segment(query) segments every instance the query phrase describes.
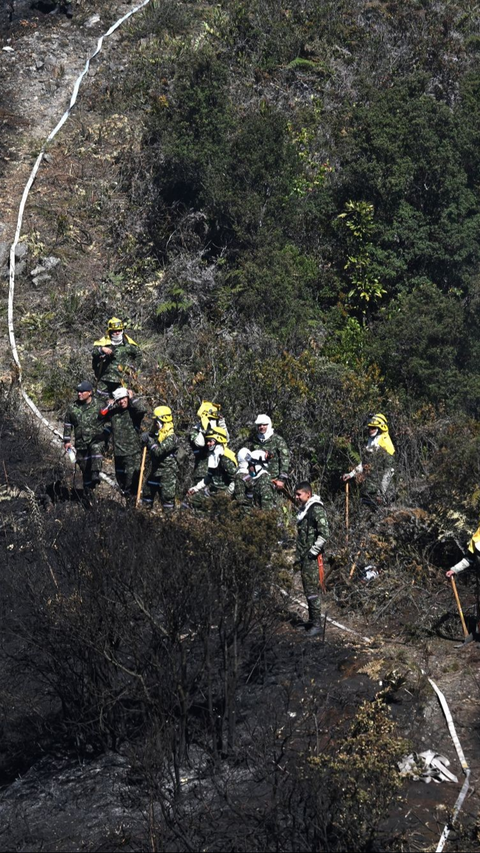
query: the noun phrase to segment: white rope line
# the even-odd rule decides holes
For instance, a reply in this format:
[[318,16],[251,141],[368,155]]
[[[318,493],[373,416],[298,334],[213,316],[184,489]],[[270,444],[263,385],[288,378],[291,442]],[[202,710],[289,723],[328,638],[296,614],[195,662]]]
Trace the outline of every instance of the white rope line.
[[[444,828],[436,849],[436,853],[442,853],[450,833],[461,809],[469,788],[471,771],[469,767],[456,731],[451,713],[445,696],[432,679],[428,677],[428,680],[438,697],[448,726],[449,732],[455,747],[463,771],[465,775],[465,779],[460,792],[455,803],[451,819]],[[366,642],[371,643],[372,639],[361,635],[357,632],[333,620],[326,616],[325,619],[336,627],[360,637]],[[281,587],[277,587],[283,596],[287,597],[305,610],[309,609],[305,603],[294,597]],[[424,670],[421,672],[426,675]]]
[[[135,7],[114,23],[107,32],[99,38],[95,51],[88,57],[83,70],[76,80],[69,105],[56,126],[48,136],[38,156],[25,187],[20,203],[15,234],[10,251],[9,297],[8,298],[8,328],[10,345],[14,361],[18,369],[18,378],[22,396],[37,418],[57,436],[63,438],[41,413],[38,408],[22,387],[22,370],[16,343],[13,318],[15,279],[15,251],[20,238],[24,212],[29,193],[45,154],[48,143],[52,141],[68,118],[72,109],[76,103],[80,86],[90,67],[90,63],[102,49],[104,39],[108,37],[129,18],[146,6],[151,0],[144,0],[141,4]],[[465,775],[464,783],[455,804],[450,823],[445,825],[435,853],[442,853],[453,825],[461,809],[469,787],[470,770],[456,732],[452,717],[445,697],[433,680],[428,678],[429,682],[439,698],[456,751]],[[356,631],[326,616],[326,621],[338,628],[359,637],[368,644],[374,641],[370,638],[363,636]],[[308,605],[291,596],[288,592],[280,588],[281,593],[306,610]],[[115,485],[107,476],[103,475],[104,479]]]
[[[151,0],[144,0],[141,4],[137,5],[116,22],[98,39],[97,46],[93,53],[88,57],[83,70],[78,77],[75,82],[69,105],[56,126],[49,135],[44,143],[30,174],[20,202],[15,234],[10,250],[10,261],[8,307],[7,320],[10,346],[13,358],[18,370],[18,381],[23,398],[36,417],[57,437],[63,438],[57,429],[50,424],[27,393],[22,386],[22,369],[16,343],[13,315],[14,309],[15,279],[16,264],[15,251],[20,237],[26,203],[31,189],[45,154],[47,146],[55,137],[69,116],[76,102],[80,86],[90,67],[90,63],[102,48],[104,39],[108,37],[129,18],[145,7]],[[104,475],[104,479],[110,480]]]
[[455,804],[450,822],[446,824],[444,828],[436,849],[436,853],[442,852],[454,823],[461,809],[469,787],[470,774],[471,772],[467,762],[454,725],[453,720],[448,704],[444,695],[432,679],[428,678],[428,680],[438,697],[447,722],[448,728],[464,773],[465,779],[461,790]]
[[[373,638],[366,637],[362,635],[358,632],[334,620],[327,616],[325,616],[326,621],[338,628],[344,631],[352,634],[360,638],[365,642],[370,643],[374,642]],[[280,587],[277,587],[283,596],[288,598],[295,603],[307,611],[308,608],[306,604],[300,600],[290,595],[287,591]]]

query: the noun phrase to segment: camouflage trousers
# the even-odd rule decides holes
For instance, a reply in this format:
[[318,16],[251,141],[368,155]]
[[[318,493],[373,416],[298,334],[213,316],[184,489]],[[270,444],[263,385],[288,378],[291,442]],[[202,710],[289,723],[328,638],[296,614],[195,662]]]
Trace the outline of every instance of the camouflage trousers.
[[196,492],[193,496],[187,498],[184,505],[200,512],[208,512],[211,508],[213,502],[218,499],[223,500],[228,500],[232,498],[232,495],[226,486],[221,488],[213,486],[211,486]]
[[177,475],[175,470],[169,469],[162,472],[155,473],[151,472],[148,477],[143,491],[142,502],[146,507],[152,507],[156,496],[158,494],[162,507],[166,510],[172,510],[175,506]]
[[304,593],[307,601],[309,617],[309,621],[316,625],[320,624],[321,614],[321,603],[319,577],[319,570],[317,560],[309,560],[306,555],[300,562],[300,569]]
[[103,458],[102,453],[103,443],[94,443],[85,448],[76,448],[76,460],[82,473],[84,489],[93,489],[100,481],[100,474],[102,467],[102,462]]
[[253,484],[253,500],[254,506],[260,509],[265,510],[273,509],[277,506],[276,493],[269,476],[263,475],[258,478]]
[[115,473],[117,481],[124,495],[135,495],[138,486],[138,482],[141,464],[141,450],[137,453],[126,456],[114,456],[115,468]]
[[266,510],[274,509],[276,506],[276,495],[274,489],[268,476],[262,476],[256,481],[252,481],[245,483],[242,478],[237,475],[235,479],[235,485],[234,498],[237,503],[244,508],[247,512],[254,507],[259,509]]

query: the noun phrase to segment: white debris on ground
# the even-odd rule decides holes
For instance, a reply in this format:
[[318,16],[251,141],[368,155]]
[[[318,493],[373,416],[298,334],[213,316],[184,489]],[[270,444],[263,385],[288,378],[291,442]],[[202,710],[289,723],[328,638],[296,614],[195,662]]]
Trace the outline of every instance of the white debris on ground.
[[427,783],[433,781],[437,783],[444,782],[454,782],[458,784],[458,779],[452,772],[447,769],[450,765],[449,759],[432,750],[427,750],[420,753],[412,753],[402,758],[397,764],[401,776],[423,781]]

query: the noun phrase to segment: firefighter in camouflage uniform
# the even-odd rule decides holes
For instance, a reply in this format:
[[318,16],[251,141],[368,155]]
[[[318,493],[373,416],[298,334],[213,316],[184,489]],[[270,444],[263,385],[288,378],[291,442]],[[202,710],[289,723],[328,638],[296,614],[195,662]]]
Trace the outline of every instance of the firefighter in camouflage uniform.
[[343,482],[353,478],[360,484],[361,504],[368,509],[375,512],[382,506],[386,506],[393,501],[395,494],[394,484],[395,472],[394,458],[395,454],[395,448],[389,434],[387,419],[382,413],[368,416],[367,425],[369,435],[364,455],[361,462],[351,471],[343,475]]
[[176,456],[179,444],[174,432],[173,419],[171,409],[163,405],[155,408],[153,413],[154,421],[152,430],[141,435],[141,441],[148,449],[151,460],[151,467],[143,493],[143,505],[152,508],[156,494],[158,494],[164,511],[171,512],[175,506],[178,465]]
[[237,461],[234,453],[227,447],[228,441],[228,435],[226,429],[218,426],[213,426],[206,429],[205,440],[208,449],[207,466],[207,474],[186,493],[191,499],[191,506],[197,509],[204,509],[206,499],[219,494],[233,495],[235,488],[235,476],[237,472]]
[[134,497],[137,489],[141,463],[141,455],[140,426],[146,410],[142,401],[134,398],[133,391],[120,387],[115,390],[107,406],[101,410],[101,415],[105,420],[105,431],[111,434],[113,442],[115,469],[117,481],[125,497]]
[[93,371],[97,380],[97,390],[104,395],[111,395],[115,389],[128,382],[129,377],[135,374],[142,361],[142,353],[139,346],[126,334],[124,323],[118,318],[114,317],[109,320],[106,333],[104,337],[94,342],[94,346],[92,354],[92,363]]
[[[262,476],[258,477],[253,485],[254,502],[263,508],[270,508],[276,504],[276,494],[284,489],[288,476],[290,461],[290,453],[285,440],[274,431],[270,417],[261,413],[256,419],[257,432],[251,439],[248,446],[251,451],[263,450],[268,452],[268,470],[270,475],[268,479]],[[273,497],[270,498],[269,489]]]
[[314,637],[321,633],[321,605],[318,557],[322,555],[324,547],[329,535],[328,520],[320,497],[314,493],[309,482],[304,481],[298,484],[295,491],[295,497],[299,507],[299,511],[297,515],[297,529],[298,533],[296,551],[296,565],[300,567],[303,589],[307,600],[309,620],[305,627],[307,636]]
[[105,439],[100,414],[100,404],[93,400],[93,385],[87,381],[83,381],[77,387],[77,399],[72,405],[65,416],[63,431],[63,440],[65,451],[69,451],[72,447],[72,431],[74,432],[75,438],[76,461],[81,470],[83,479],[83,488],[91,493],[100,481],[100,474],[102,467],[102,452]]
[[271,475],[269,469],[269,462],[272,456],[271,452],[267,450],[250,450],[243,446],[238,452],[238,461],[239,465],[236,480],[234,497],[239,504],[248,509],[252,507],[264,510],[275,509],[275,496],[271,480]]
[[204,479],[208,472],[208,467],[209,451],[206,441],[206,437],[207,431],[211,428],[219,427],[225,430],[227,441],[229,440],[229,435],[225,420],[220,414],[221,405],[208,401],[202,401],[197,413],[199,420],[192,429],[189,436],[189,442],[193,452],[194,460],[193,480],[195,485]]

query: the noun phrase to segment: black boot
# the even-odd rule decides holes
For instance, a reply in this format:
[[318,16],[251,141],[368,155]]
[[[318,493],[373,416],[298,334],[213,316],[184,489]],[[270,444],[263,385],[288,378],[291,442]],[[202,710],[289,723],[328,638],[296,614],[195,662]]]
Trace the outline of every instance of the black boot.
[[323,629],[320,624],[313,623],[310,628],[307,629],[305,633],[307,637],[312,638],[320,635],[323,633]]
[[311,597],[307,600],[309,617],[309,621],[306,626],[306,636],[311,637],[319,636],[322,632],[322,625],[320,603],[320,596]]

